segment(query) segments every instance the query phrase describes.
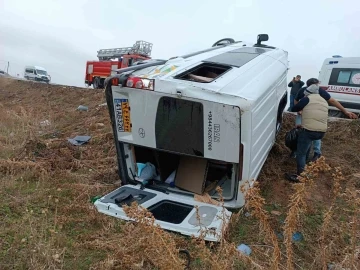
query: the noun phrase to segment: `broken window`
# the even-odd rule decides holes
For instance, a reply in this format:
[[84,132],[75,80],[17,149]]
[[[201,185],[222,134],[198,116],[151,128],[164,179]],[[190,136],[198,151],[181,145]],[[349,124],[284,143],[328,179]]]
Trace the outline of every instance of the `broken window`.
[[231,69],[232,68],[228,66],[209,63],[204,63],[183,73],[175,77],[175,79],[179,79],[193,81],[205,83],[207,83],[211,82]]

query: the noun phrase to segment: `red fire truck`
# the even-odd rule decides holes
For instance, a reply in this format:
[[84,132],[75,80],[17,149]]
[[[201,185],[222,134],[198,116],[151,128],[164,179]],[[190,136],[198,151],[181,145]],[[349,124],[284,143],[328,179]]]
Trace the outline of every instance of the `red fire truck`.
[[99,50],[97,56],[100,61],[87,61],[86,68],[85,80],[85,84],[89,86],[93,85],[93,88],[98,89],[104,87],[104,82],[106,78],[113,74],[116,74],[116,70],[130,66],[134,64],[135,62],[143,60],[151,59],[152,43],[144,41],[138,41],[131,47],[118,48],[110,49],[103,49]]

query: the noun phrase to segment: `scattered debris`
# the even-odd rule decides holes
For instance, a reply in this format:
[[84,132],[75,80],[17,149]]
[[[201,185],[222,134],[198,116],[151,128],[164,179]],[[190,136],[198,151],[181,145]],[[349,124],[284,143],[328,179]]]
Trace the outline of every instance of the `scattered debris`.
[[105,124],[101,123],[97,123],[94,125],[98,128],[102,128],[105,127]]
[[45,127],[46,126],[50,126],[50,124],[51,124],[49,120],[45,120],[40,122],[40,126]]
[[295,232],[292,237],[292,240],[296,242],[298,242],[302,240],[303,240],[303,235],[299,232]]
[[335,264],[331,263],[328,263],[327,266],[327,270],[334,270],[335,268]]
[[245,217],[250,217],[252,215],[248,212],[245,212],[244,216],[245,214]]
[[280,216],[282,213],[278,211],[273,210],[272,212],[271,210],[271,214],[276,216]]
[[60,256],[59,254],[55,254],[52,256],[55,262],[60,263],[61,263]]
[[91,136],[76,136],[76,137],[68,139],[68,141],[72,144],[77,146],[82,145],[88,142],[91,138]]
[[237,248],[237,250],[244,254],[249,256],[251,253],[252,252],[250,247],[244,244],[240,244]]
[[78,106],[77,110],[82,111],[88,111],[88,107],[83,105],[79,105],[79,108]]
[[102,107],[107,106],[107,103],[103,103],[99,105],[98,106],[98,107]]
[[101,195],[97,195],[97,196],[92,197],[90,201],[92,204],[96,202],[96,201],[102,197]]
[[275,233],[277,237],[279,240],[283,240],[284,238],[283,233],[281,232],[277,232],[279,233]]

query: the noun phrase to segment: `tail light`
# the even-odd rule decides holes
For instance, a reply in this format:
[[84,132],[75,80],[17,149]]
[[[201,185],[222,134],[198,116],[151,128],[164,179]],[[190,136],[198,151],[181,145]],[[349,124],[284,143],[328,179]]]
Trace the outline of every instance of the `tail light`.
[[126,84],[127,87],[132,88],[140,89],[152,91],[154,90],[154,79],[149,79],[137,77],[129,77]]
[[243,160],[244,148],[243,144],[240,145],[239,158],[239,180],[242,180],[243,168]]

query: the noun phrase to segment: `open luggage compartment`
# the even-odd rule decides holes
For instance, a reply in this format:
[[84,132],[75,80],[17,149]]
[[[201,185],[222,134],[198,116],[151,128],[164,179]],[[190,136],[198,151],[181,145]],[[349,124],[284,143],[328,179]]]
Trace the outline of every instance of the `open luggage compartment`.
[[220,187],[222,190],[222,196],[224,200],[232,200],[235,194],[236,178],[236,164],[210,160],[198,157],[189,156],[176,154],[138,146],[134,146],[125,144],[124,146],[126,154],[132,157],[127,159],[127,164],[129,176],[134,178],[134,174],[139,176],[139,169],[135,164],[145,164],[150,163],[154,165],[156,169],[156,177],[154,177],[153,185],[164,188],[168,191],[193,197],[196,194],[201,195],[207,193],[214,198],[220,198],[215,188]]

